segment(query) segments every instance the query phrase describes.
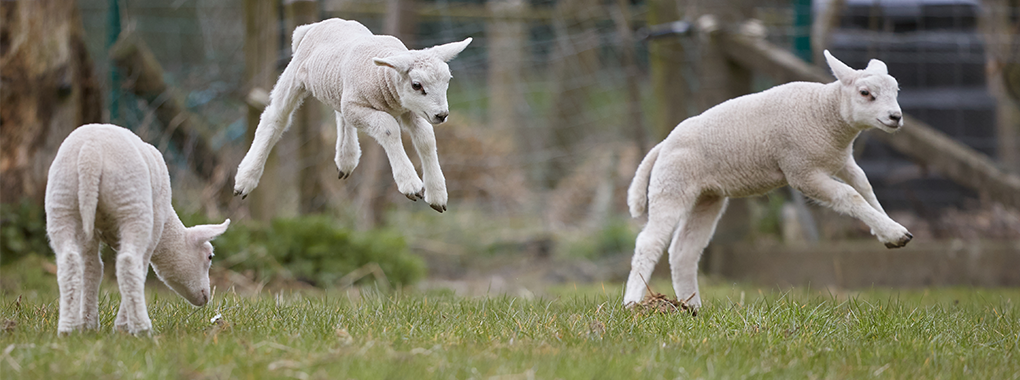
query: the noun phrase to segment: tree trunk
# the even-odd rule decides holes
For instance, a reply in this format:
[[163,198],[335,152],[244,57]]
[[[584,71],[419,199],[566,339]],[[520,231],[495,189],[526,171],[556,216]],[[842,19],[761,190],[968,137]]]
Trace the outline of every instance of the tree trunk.
[[[649,41],[648,49],[652,94],[652,99],[656,103],[649,121],[652,130],[650,138],[654,144],[664,139],[678,123],[690,116],[688,112],[689,100],[689,84],[684,75],[685,69],[689,67],[684,46],[679,37],[665,37]],[[681,20],[677,0],[650,0],[648,4],[647,21],[648,25],[658,25]]]
[[[394,188],[391,176],[386,176],[389,165],[383,149],[378,143],[365,134],[358,140],[362,142],[363,152],[360,165],[364,178],[360,186],[356,197],[359,207],[358,218],[359,228],[370,229],[382,224],[383,211],[388,195]],[[387,15],[384,21],[383,34],[391,35],[398,38],[410,49],[414,49],[416,40],[417,17],[414,0],[387,0]]]
[[[245,81],[249,90],[260,89],[269,92],[275,83],[278,74],[277,64],[280,39],[277,27],[279,23],[278,0],[245,0],[246,24],[245,47]],[[280,149],[279,143],[267,161],[257,191],[253,191],[247,198],[248,209],[251,217],[266,222],[276,216],[282,191],[278,187],[279,181],[277,177],[277,153]],[[247,113],[247,127],[246,140],[250,148],[262,112],[260,108],[249,105]]]
[[[308,97],[300,108],[295,112],[292,122],[292,128],[296,129],[299,145],[298,149],[300,169],[299,174],[299,205],[301,214],[320,213],[326,209],[326,198],[323,187],[319,181],[320,175],[323,171],[328,170],[327,164],[332,161],[324,144],[319,132],[325,126],[322,121],[324,109],[330,109],[313,97]],[[291,39],[294,29],[298,26],[313,23],[319,21],[317,0],[285,0],[286,38],[286,46],[291,46]]]
[[997,116],[998,158],[1003,167],[1014,173],[1020,173],[1020,0],[990,0],[985,3],[985,11],[982,15],[983,31],[986,37],[987,71],[987,79],[989,88],[997,100]]
[[26,198],[40,205],[43,201],[47,172],[60,144],[71,131],[82,124],[101,122],[102,102],[92,63],[85,46],[81,19],[74,0],[23,0],[0,2],[0,70],[2,74],[2,93],[0,97],[0,177],[0,203],[11,203]]
[[600,65],[597,51],[599,42],[595,27],[596,12],[603,12],[596,1],[588,0],[565,0],[557,3],[553,24],[556,35],[556,43],[552,59],[553,104],[548,129],[548,143],[546,147],[549,158],[549,166],[543,176],[543,184],[549,188],[554,188],[560,179],[567,177],[573,169],[574,161],[579,159],[577,149],[590,127],[590,119],[584,117],[588,112],[589,95],[591,91],[590,79],[596,74]]

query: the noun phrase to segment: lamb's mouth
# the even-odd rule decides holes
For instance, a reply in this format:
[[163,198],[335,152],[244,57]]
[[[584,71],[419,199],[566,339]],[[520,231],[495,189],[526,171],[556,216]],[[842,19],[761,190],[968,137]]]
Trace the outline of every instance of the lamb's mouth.
[[891,124],[884,121],[880,119],[877,119],[881,124],[889,128],[894,129],[898,129],[900,126],[898,122],[891,122]]

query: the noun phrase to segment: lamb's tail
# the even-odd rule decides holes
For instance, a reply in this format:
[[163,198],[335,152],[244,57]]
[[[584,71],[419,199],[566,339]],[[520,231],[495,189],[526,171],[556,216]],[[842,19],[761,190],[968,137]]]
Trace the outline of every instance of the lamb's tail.
[[306,34],[315,24],[307,24],[296,27],[293,33],[292,38],[292,54],[296,53],[297,50],[301,42]]
[[631,216],[637,218],[645,214],[647,210],[647,205],[648,201],[647,196],[648,187],[650,179],[650,174],[658,157],[661,143],[651,149],[642,161],[638,167],[634,177],[628,190],[628,204]]
[[86,240],[89,241],[93,238],[95,217],[98,203],[99,186],[102,167],[102,154],[96,148],[89,144],[84,144],[79,152],[78,159],[78,197],[79,211]]

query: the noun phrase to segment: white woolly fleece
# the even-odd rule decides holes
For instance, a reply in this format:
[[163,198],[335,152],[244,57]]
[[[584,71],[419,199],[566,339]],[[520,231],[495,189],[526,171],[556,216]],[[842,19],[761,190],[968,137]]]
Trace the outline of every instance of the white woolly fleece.
[[102,278],[103,267],[99,254],[100,240],[117,250],[116,272],[122,300],[115,324],[117,328],[135,334],[144,333],[152,329],[144,298],[144,283],[150,262],[161,280],[194,305],[201,306],[208,302],[210,294],[208,273],[213,253],[210,240],[223,233],[229,224],[229,219],[219,225],[207,225],[185,228],[172,207],[170,180],[167,167],[160,152],[125,128],[107,124],[89,124],[75,129],[62,143],[49,171],[45,200],[48,235],[57,260],[59,289],[61,294],[58,332],[65,333],[80,329],[93,329],[97,327],[98,288]]
[[648,222],[638,237],[624,297],[624,304],[633,304],[643,299],[647,280],[663,251],[668,250],[674,289],[679,299],[692,297],[691,306],[702,305],[697,285],[697,264],[730,197],[742,197],[760,194],[787,184],[825,205],[865,222],[889,248],[903,247],[912,237],[905,228],[888,217],[876,198],[864,173],[852,158],[852,143],[861,131],[871,128],[892,132],[902,126],[902,114],[897,102],[898,84],[888,73],[884,63],[873,59],[865,70],[853,70],[825,51],[825,55],[837,81],[826,84],[799,82],[784,84],[762,92],[731,99],[680,123],[666,139],[652,149],[639,166],[628,192],[628,202],[632,216],[639,217],[647,212]]
[[[445,212],[447,200],[445,179],[439,165],[433,126],[444,122],[450,114],[446,95],[451,75],[447,62],[453,59],[471,42],[471,38],[421,50],[408,50],[401,41],[392,36],[376,35],[357,21],[330,19],[296,28],[292,37],[293,57],[270,93],[270,103],[263,112],[251,147],[240,164],[235,179],[235,194],[245,196],[257,186],[270,151],[287,128],[293,112],[309,94],[335,109],[338,133],[335,161],[341,179],[347,178],[356,167],[361,155],[357,131],[365,132],[382,145],[387,154],[398,190],[413,200],[423,198],[437,211]],[[401,130],[408,133],[421,160],[424,183],[418,176],[401,144]]]

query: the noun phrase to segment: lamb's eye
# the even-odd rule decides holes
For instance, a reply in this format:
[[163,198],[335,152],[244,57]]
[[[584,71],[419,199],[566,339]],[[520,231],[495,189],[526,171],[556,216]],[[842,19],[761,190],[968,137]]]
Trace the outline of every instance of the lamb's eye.
[[208,254],[208,259],[210,262],[213,258],[213,255],[211,254],[209,256]]
[[412,82],[412,89],[416,91],[421,92],[424,96],[425,92],[422,85],[418,82]]
[[860,93],[861,95],[866,97],[869,96],[870,96],[870,92],[867,90],[861,90]]

